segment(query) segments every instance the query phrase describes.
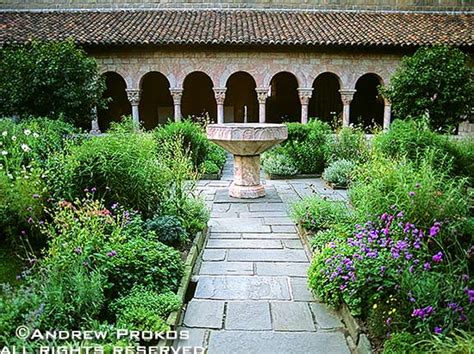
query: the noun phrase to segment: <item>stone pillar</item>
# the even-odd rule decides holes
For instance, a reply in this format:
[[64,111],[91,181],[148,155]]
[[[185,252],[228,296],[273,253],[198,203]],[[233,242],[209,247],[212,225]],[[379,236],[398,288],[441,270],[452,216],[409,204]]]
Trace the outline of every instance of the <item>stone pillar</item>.
[[298,88],[298,91],[301,104],[301,123],[303,124],[307,124],[308,120],[308,107],[309,101],[312,95],[313,89],[314,88]]
[[100,131],[97,112],[97,107],[93,107],[91,111],[91,129],[90,133],[93,134],[98,134],[102,133]]
[[391,102],[387,100],[385,100],[384,105],[383,127],[384,130],[388,130],[391,122]]
[[341,98],[343,105],[343,127],[348,127],[350,122],[350,105],[356,90],[352,89],[343,89],[339,90],[340,94],[341,94]]
[[138,105],[139,107],[140,96],[141,90],[139,89],[126,89],[128,99],[132,106],[132,114],[134,127],[138,129],[140,125],[139,114],[139,110]]
[[215,97],[217,105],[217,123],[219,124],[223,124],[224,122],[224,104],[225,98],[226,88],[214,88]]
[[268,88],[256,88],[257,96],[259,104],[259,123],[265,123],[266,121],[266,116],[265,118],[266,112],[266,100],[268,96]]
[[173,88],[175,89],[170,89],[170,92],[173,99],[174,107],[174,121],[177,122],[181,121],[182,116],[181,109],[181,100],[183,92],[183,88]]

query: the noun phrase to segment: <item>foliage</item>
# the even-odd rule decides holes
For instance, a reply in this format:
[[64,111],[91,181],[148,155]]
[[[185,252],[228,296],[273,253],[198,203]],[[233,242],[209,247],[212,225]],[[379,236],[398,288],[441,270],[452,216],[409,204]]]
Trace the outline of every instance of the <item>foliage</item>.
[[313,236],[310,241],[313,251],[322,250],[332,242],[337,242],[345,240],[351,234],[351,230],[352,226],[350,223],[350,218],[346,220],[341,220],[333,225],[329,228],[318,230]]
[[347,186],[350,184],[351,178],[352,173],[356,166],[354,162],[350,160],[346,160],[337,160],[331,163],[324,171],[322,176],[326,181],[334,184],[340,186]]
[[421,117],[428,111],[431,128],[446,130],[464,120],[464,116],[470,113],[471,105],[474,100],[473,82],[468,56],[458,49],[444,46],[437,46],[433,47],[426,47],[418,49],[413,56],[403,58],[401,65],[392,77],[389,85],[382,93],[392,101],[392,110],[396,118],[405,119],[409,117]]
[[212,162],[220,169],[223,167],[226,161],[226,151],[221,147],[214,143],[210,142],[208,147],[208,151],[205,162],[208,161]]
[[129,294],[116,300],[111,306],[111,312],[116,314],[118,327],[141,331],[163,332],[170,329],[166,322],[167,316],[173,311],[178,310],[181,306],[181,302],[177,295],[170,292],[160,294],[155,291],[139,286],[135,286]]
[[305,174],[313,174],[322,172],[325,165],[325,146],[328,140],[328,136],[331,132],[330,127],[327,123],[315,120],[311,120],[308,124],[291,123],[287,123],[288,131],[288,139],[282,145],[287,156],[292,158],[299,172]]
[[73,40],[63,42],[34,42],[19,46],[3,47],[0,51],[0,75],[2,79],[0,86],[0,116],[12,116],[17,115],[23,118],[30,115],[41,116],[46,116],[52,119],[60,119],[82,127],[89,127],[90,123],[91,112],[94,107],[104,105],[101,98],[106,86],[98,72],[98,66],[95,60],[87,56],[86,52],[75,45]]
[[212,161],[206,160],[200,166],[200,172],[204,174],[217,174],[220,172],[220,168],[219,167],[216,163]]
[[188,240],[188,236],[185,229],[184,229],[180,220],[175,216],[165,215],[163,216],[157,216],[153,218],[146,221],[145,226],[147,231],[153,231],[156,235],[158,240],[163,243],[174,247],[178,247],[183,244]]
[[333,162],[339,160],[346,160],[358,162],[366,160],[368,153],[368,145],[364,131],[354,128],[344,127],[336,134],[330,137],[326,146],[325,154],[327,162]]
[[264,154],[262,160],[262,166],[266,173],[277,175],[286,176],[292,176],[298,174],[298,170],[295,166],[295,162],[288,156],[284,153],[278,153],[279,149],[274,149]]
[[326,200],[316,195],[301,200],[292,205],[291,210],[291,214],[294,221],[309,231],[314,232],[325,230],[330,228],[338,223],[343,221],[349,217],[349,211],[344,202]]

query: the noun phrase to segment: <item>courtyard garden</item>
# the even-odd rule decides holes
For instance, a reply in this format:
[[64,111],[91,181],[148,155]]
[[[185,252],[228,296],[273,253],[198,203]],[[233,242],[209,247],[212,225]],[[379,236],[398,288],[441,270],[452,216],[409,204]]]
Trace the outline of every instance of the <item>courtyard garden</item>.
[[[0,344],[36,346],[43,342],[26,342],[14,333],[19,325],[41,330],[107,330],[126,329],[162,333],[170,329],[166,318],[184,305],[178,290],[185,272],[185,261],[196,236],[206,231],[210,213],[196,186],[202,175],[220,175],[226,161],[226,151],[206,139],[205,124],[186,119],[145,130],[135,125],[130,116],[114,124],[103,135],[88,134],[93,108],[105,108],[109,102],[103,95],[105,89],[95,61],[70,42],[1,49],[0,72],[7,79],[0,86],[0,284]],[[362,127],[332,128],[328,123],[314,118],[306,124],[288,123],[288,139],[262,156],[262,167],[269,178],[323,178],[328,188],[348,189],[348,201],[332,201],[316,193],[292,204],[291,214],[302,235],[310,239],[312,258],[307,284],[317,298],[335,309],[347,308],[368,335],[375,351],[390,353],[470,353],[474,352],[473,323],[474,282],[473,278],[474,238],[474,140],[450,135],[454,126],[467,117],[472,99],[472,80],[461,51],[446,48],[424,49],[405,61],[390,87],[380,89],[392,102],[397,118],[388,131],[375,130],[369,138]],[[412,70],[439,62],[442,57],[453,77],[435,71],[444,89],[434,97],[406,78],[417,74]],[[94,341],[67,344],[72,345],[136,345],[141,341]],[[412,93],[421,98],[412,103]]]

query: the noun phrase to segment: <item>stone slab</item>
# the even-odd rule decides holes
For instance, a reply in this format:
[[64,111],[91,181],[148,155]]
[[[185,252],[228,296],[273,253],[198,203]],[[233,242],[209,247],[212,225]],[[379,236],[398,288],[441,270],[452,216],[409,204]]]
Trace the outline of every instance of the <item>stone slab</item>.
[[211,333],[209,339],[208,354],[307,354],[311,353],[318,354],[350,354],[344,335],[340,332],[284,332],[262,331],[217,331]]
[[177,332],[186,331],[190,334],[188,339],[180,339],[174,343],[173,347],[176,348],[188,346],[186,347],[204,347],[204,340],[206,333],[206,329],[195,328],[179,327],[178,326]]
[[294,239],[299,239],[299,237],[297,233],[243,233],[242,236],[243,239]]
[[261,202],[263,203],[253,204],[249,204],[249,210],[250,212],[263,211],[286,211],[287,209],[286,205],[282,202],[278,203],[273,203]]
[[293,225],[294,227],[294,222],[288,217],[283,217],[285,216],[281,217],[264,217],[264,224],[271,225]]
[[225,327],[228,330],[271,330],[272,328],[270,313],[270,307],[268,302],[236,302],[232,301],[227,303],[227,307]]
[[203,253],[202,254],[202,260],[205,261],[223,261],[226,257],[226,250],[220,249],[204,249]]
[[250,218],[246,219],[238,218],[224,218],[220,219],[212,219],[208,222],[212,232],[229,233],[236,233],[253,232],[262,233],[271,232],[270,226],[263,224],[263,219],[257,218]]
[[273,329],[279,331],[316,331],[316,329],[311,312],[307,303],[303,302],[271,302],[271,311],[273,322]]
[[209,239],[239,239],[241,238],[241,234],[239,233],[225,233],[211,232],[209,235]]
[[285,217],[288,215],[286,211],[255,211],[253,212],[241,212],[239,216],[242,218],[246,218],[269,217]]
[[304,250],[298,250],[284,249],[280,250],[256,249],[230,249],[228,252],[228,261],[252,261],[259,262],[257,261],[280,262],[308,262],[308,259]]
[[295,226],[293,225],[272,225],[271,228],[272,232],[279,233],[293,233],[297,231]]
[[241,203],[244,201],[249,204],[272,203],[281,203],[282,201],[276,190],[273,188],[265,188],[266,195],[264,197],[253,199],[242,199],[236,198],[229,196],[228,189],[216,190],[215,196],[214,203]]
[[328,329],[341,328],[344,326],[338,317],[335,312],[326,305],[321,303],[310,303],[310,307],[312,311],[316,321],[318,328],[324,329]]
[[200,267],[199,274],[204,275],[250,275],[254,274],[253,263],[249,262],[227,262],[202,262]]
[[241,300],[289,300],[290,297],[287,279],[282,277],[239,276],[200,276],[195,293],[195,298],[208,299]]
[[293,300],[298,301],[315,301],[314,297],[313,296],[308,287],[306,278],[290,278],[290,283],[292,295]]
[[284,263],[264,262],[256,263],[256,275],[273,276],[279,276],[302,277],[306,277],[309,266],[309,263]]
[[183,322],[186,327],[192,327],[209,328],[218,329],[222,328],[224,312],[225,301],[198,300],[194,299],[188,303],[186,310],[185,315]]
[[284,240],[282,241],[285,248],[296,249],[303,249],[303,245],[301,241],[302,240]]
[[213,239],[209,239],[205,248],[210,249],[216,248],[233,249],[281,249],[283,248],[282,244],[280,240],[257,240],[243,239],[235,240]]
[[234,204],[228,203],[223,203],[221,204],[214,204],[212,211],[215,212],[223,212],[221,213],[230,212],[234,212],[238,213],[243,212],[247,212],[249,211],[248,204],[244,203],[232,203]]

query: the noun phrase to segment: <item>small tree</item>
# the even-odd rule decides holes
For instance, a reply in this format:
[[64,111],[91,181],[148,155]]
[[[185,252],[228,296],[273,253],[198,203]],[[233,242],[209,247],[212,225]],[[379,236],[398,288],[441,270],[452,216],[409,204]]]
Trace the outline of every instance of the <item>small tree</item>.
[[98,71],[98,67],[96,61],[75,45],[73,40],[62,42],[34,42],[19,46],[5,47],[0,50],[0,116],[19,116],[20,118],[31,115],[48,117],[52,119],[61,119],[79,126],[88,127],[91,119],[91,111],[94,106],[103,106],[102,95],[106,86]]
[[409,117],[420,117],[427,114],[432,128],[445,130],[467,119],[474,97],[471,70],[468,64],[469,57],[458,49],[444,46],[435,46],[437,47],[419,48],[413,56],[403,58],[401,65],[392,77],[389,86],[381,91],[392,103],[392,108],[395,118],[405,119]]

